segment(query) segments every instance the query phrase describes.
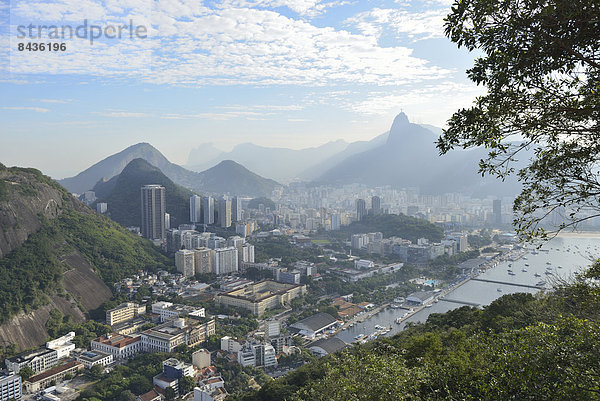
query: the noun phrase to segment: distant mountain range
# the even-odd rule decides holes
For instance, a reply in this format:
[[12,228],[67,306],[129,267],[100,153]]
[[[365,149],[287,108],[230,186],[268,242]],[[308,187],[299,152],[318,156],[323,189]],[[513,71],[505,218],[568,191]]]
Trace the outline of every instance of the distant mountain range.
[[434,143],[443,130],[434,126],[411,123],[405,114],[401,113],[395,119],[389,131],[370,140],[348,143],[342,140],[327,143],[322,146],[297,150],[282,148],[270,148],[248,143],[238,145],[231,152],[223,152],[207,142],[190,151],[188,165],[192,171],[172,163],[156,149],[147,143],[136,144],[95,164],[76,176],[58,181],[72,192],[80,193],[95,187],[102,197],[106,186],[96,184],[100,181],[107,181],[111,186],[110,179],[119,174],[128,163],[137,158],[144,159],[151,165],[156,167],[173,182],[200,194],[217,194],[246,195],[255,197],[269,196],[278,183],[265,177],[271,177],[283,182],[298,180],[307,181],[317,184],[339,184],[360,183],[373,186],[390,185],[397,188],[408,187],[419,187],[422,193],[435,194],[450,192],[460,192],[476,196],[496,196],[513,195],[519,192],[521,186],[514,178],[501,182],[493,177],[482,177],[477,173],[479,160],[486,157],[485,149],[457,150],[440,157]]
[[138,143],[127,148],[120,152],[106,158],[88,168],[74,177],[67,178],[57,181],[71,192],[78,193],[82,193],[93,188],[98,181],[103,180],[108,180],[117,175],[133,160],[139,158],[144,159],[153,166],[157,167],[167,176],[172,180],[184,186],[189,187],[193,184],[196,178],[196,174],[180,166],[170,162],[163,154],[151,145],[147,143]]
[[192,170],[200,172],[225,160],[232,160],[263,176],[270,177],[276,180],[284,182],[300,178],[307,179],[301,174],[308,167],[325,161],[344,151],[349,144],[342,140],[338,140],[316,147],[297,150],[285,148],[277,148],[265,147],[249,143],[238,144],[231,152],[222,152],[216,156],[211,158],[217,150],[210,144],[205,144],[191,151],[188,160],[187,166]]
[[200,194],[221,194],[259,196],[269,196],[275,187],[279,185],[276,181],[259,176],[233,161],[224,161],[209,169],[198,173],[191,171],[171,162],[155,148],[147,143],[139,143],[108,157],[97,163],[75,176],[57,181],[70,191],[76,193],[81,193],[94,188],[100,193],[96,196],[101,198],[110,194],[111,186],[117,182],[111,179],[118,175],[133,159],[142,159],[158,169],[173,182]]
[[478,196],[497,195],[511,195],[518,192],[520,184],[514,179],[502,182],[492,177],[483,178],[477,173],[479,160],[485,157],[485,149],[451,151],[445,156],[439,156],[435,143],[439,135],[424,126],[408,122],[408,117],[401,112],[395,119],[385,142],[366,150],[349,156],[325,171],[313,181],[317,183],[338,184],[360,183],[375,186],[390,185],[394,187],[419,187],[422,193],[435,194],[450,192],[461,192]]
[[189,197],[194,194],[188,189],[176,184],[165,175],[157,167],[153,166],[143,159],[139,158],[133,160],[125,167],[121,173],[106,181],[99,181],[93,189],[98,197],[98,202],[104,202],[108,204],[108,216],[115,221],[124,226],[141,226],[140,189],[144,184],[159,184],[166,188],[166,210],[171,216],[171,221],[174,226],[189,222]]

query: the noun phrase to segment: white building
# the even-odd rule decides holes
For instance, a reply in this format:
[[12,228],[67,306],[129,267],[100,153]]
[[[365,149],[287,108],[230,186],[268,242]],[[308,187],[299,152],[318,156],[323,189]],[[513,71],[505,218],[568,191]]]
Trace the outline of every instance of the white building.
[[363,259],[355,261],[355,268],[358,269],[371,269],[375,267],[374,262],[369,260],[364,260]]
[[211,365],[211,355],[209,351],[205,349],[201,349],[196,351],[192,354],[192,363],[197,369],[201,369],[203,368]]
[[209,196],[204,198],[203,203],[203,212],[204,218],[203,220],[204,224],[211,225],[209,224],[214,224],[214,199]]
[[236,353],[240,351],[242,347],[241,344],[230,337],[226,336],[221,338],[221,350],[225,351],[229,353]]
[[57,350],[57,358],[60,359],[69,357],[71,352],[75,349],[75,344],[71,343],[75,337],[75,332],[70,332],[65,335],[61,337],[46,343],[46,349]]
[[107,212],[107,203],[97,203],[96,207],[97,211],[97,213],[103,214]]
[[211,395],[209,387],[205,389],[197,387],[195,388],[194,389],[194,396],[193,401],[215,401],[215,400]]
[[8,373],[0,372],[0,401],[16,400],[20,400],[22,396],[22,383],[21,376],[15,373]]
[[189,315],[199,317],[205,317],[205,309],[201,307],[196,307],[185,305],[178,304],[174,304],[169,302],[160,301],[152,304],[152,313],[160,315],[160,321],[163,322],[176,317]]
[[184,249],[176,252],[175,257],[175,261],[176,267],[178,272],[182,273],[186,277],[192,277],[195,273],[194,252],[190,250]]
[[82,364],[83,364],[85,368],[90,369],[95,365],[99,365],[106,366],[112,363],[114,359],[112,354],[105,353],[101,351],[86,351],[76,355],[76,360]]
[[201,207],[202,203],[202,199],[199,195],[194,195],[190,197],[190,222],[195,223],[200,223],[202,220],[202,215],[201,213],[202,209]]
[[250,263],[254,263],[255,259],[255,250],[254,245],[248,244],[246,244],[238,248],[238,252],[239,262],[240,264],[244,262]]
[[214,272],[218,275],[222,275],[227,274],[238,271],[238,250],[232,246],[227,248],[217,249],[215,251],[215,255]]
[[142,342],[140,336],[133,337],[131,336],[112,333],[106,336],[102,336],[91,341],[90,346],[92,351],[99,351],[113,355],[113,358],[117,360],[125,360],[133,357],[142,352]]
[[277,366],[276,352],[274,348],[271,344],[263,343],[253,343],[247,342],[238,353],[238,362],[244,367],[248,366],[269,368]]

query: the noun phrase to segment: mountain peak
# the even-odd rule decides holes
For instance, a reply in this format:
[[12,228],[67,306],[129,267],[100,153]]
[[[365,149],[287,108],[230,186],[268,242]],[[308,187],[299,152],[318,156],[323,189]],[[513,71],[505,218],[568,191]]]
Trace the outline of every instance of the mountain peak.
[[408,117],[404,112],[400,112],[395,118],[392,125],[392,130],[394,127],[395,126],[401,126],[406,125],[410,123]]
[[133,170],[161,170],[154,166],[144,159],[142,158],[136,158],[129,162],[126,166],[122,171],[122,173],[125,172],[129,172]]

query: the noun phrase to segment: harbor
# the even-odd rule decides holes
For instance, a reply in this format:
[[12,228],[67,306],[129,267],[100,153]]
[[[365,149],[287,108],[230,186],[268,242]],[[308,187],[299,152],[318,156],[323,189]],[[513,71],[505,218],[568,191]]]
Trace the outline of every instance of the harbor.
[[[550,288],[555,280],[568,278],[590,264],[594,254],[600,256],[600,234],[598,238],[560,237],[555,238],[539,250],[532,247],[510,252],[479,265],[475,264],[466,271],[464,276],[456,282],[436,292],[431,299],[421,305],[414,305],[393,303],[380,306],[364,313],[347,322],[334,334],[346,342],[363,342],[367,338],[383,335],[390,336],[402,331],[408,323],[424,322],[431,313],[443,313],[462,306],[484,307],[503,295],[520,292],[535,293]],[[377,333],[376,325],[390,329],[385,334]]]

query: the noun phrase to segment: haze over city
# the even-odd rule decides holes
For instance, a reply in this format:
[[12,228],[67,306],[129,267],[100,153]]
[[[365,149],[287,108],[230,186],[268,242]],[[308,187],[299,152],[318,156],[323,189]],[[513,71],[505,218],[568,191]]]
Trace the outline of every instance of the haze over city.
[[[5,136],[0,156],[7,164],[34,166],[59,179],[74,174],[90,164],[137,142],[150,142],[175,163],[185,164],[190,147],[209,142],[226,151],[245,141],[265,146],[299,149],[341,139],[347,141],[368,140],[388,130],[395,115],[404,110],[414,122],[443,127],[454,110],[468,105],[480,90],[466,78],[465,71],[473,62],[473,55],[458,49],[443,36],[443,18],[447,11],[448,1],[264,1],[182,2],[160,1],[151,6],[145,1],[112,4],[63,1],[13,1],[1,9],[3,19],[11,22],[11,29],[3,35],[4,44],[17,42],[17,25],[41,24],[77,27],[87,20],[89,24],[102,27],[111,22],[130,21],[149,27],[148,38],[101,39],[93,44],[77,38],[67,41],[73,53],[67,58],[54,54],[5,53],[0,84],[0,118]],[[17,149],[28,148],[27,160]],[[64,152],[70,155],[68,161],[61,156]]]

